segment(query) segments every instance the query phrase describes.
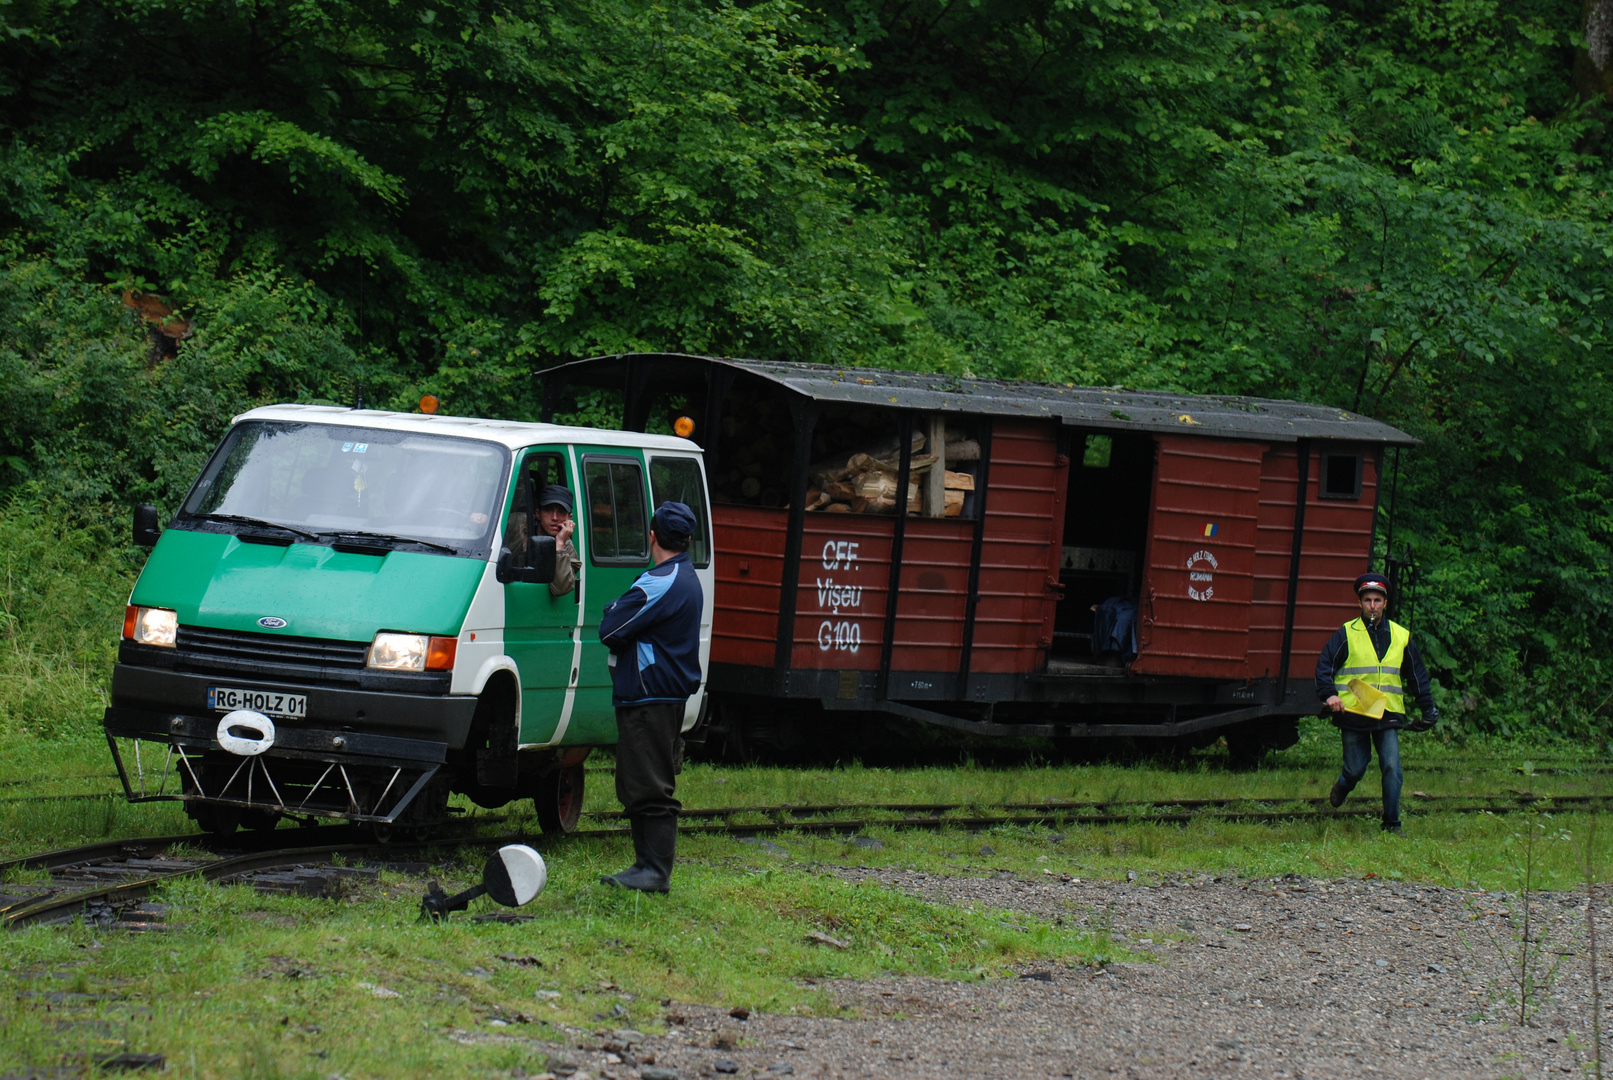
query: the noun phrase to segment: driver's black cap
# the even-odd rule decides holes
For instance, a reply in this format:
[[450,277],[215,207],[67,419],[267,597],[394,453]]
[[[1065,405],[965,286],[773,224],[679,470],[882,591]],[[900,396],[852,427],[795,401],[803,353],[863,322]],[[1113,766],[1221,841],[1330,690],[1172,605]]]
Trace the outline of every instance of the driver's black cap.
[[539,507],[554,505],[562,506],[568,513],[574,512],[574,501],[572,492],[563,486],[551,484],[544,487],[538,499]]

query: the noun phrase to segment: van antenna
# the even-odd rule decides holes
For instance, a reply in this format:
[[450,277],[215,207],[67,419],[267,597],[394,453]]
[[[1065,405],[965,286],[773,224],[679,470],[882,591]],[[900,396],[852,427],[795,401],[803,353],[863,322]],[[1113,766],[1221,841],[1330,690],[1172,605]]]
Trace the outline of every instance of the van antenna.
[[364,410],[364,390],[362,382],[356,382],[356,399],[353,408],[356,410]]

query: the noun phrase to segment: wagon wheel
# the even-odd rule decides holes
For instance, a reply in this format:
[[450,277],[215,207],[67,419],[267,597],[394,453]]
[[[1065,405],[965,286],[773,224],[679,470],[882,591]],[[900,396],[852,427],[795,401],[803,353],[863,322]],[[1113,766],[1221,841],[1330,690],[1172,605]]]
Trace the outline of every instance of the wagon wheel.
[[1267,742],[1258,730],[1241,729],[1235,728],[1224,734],[1229,756],[1229,768],[1233,771],[1256,771],[1261,764],[1268,748]]
[[242,812],[240,816],[240,822],[246,828],[253,831],[270,831],[276,828],[282,816],[279,811],[256,809],[250,809]]
[[534,803],[542,833],[552,835],[566,834],[575,831],[581,816],[584,794],[584,766],[580,763],[549,771],[539,781]]
[[242,809],[237,806],[192,803],[187,809],[191,817],[202,830],[220,838],[229,837],[236,832],[242,818]]

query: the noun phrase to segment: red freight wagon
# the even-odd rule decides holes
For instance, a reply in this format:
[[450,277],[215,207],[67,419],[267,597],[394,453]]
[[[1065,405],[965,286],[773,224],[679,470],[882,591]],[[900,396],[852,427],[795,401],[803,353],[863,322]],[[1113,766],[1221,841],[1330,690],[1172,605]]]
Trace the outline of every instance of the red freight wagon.
[[1390,426],[1337,409],[1284,401],[1128,391],[666,354],[632,354],[578,361],[545,372],[546,413],[617,407],[627,430],[668,430],[678,416],[695,420],[692,438],[704,448],[715,537],[717,582],[710,670],[710,735],[747,750],[787,749],[834,723],[877,711],[983,735],[1174,738],[1200,746],[1224,734],[1238,755],[1292,744],[1298,716],[1316,710],[1310,667],[1329,634],[1355,610],[1348,584],[1370,564],[1384,448],[1415,442]]

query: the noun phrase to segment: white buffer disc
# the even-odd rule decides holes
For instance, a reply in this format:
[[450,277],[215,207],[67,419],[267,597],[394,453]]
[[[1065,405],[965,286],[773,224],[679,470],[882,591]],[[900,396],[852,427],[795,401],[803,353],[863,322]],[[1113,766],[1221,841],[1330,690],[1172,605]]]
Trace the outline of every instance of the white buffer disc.
[[274,745],[276,732],[272,720],[260,712],[242,709],[230,712],[220,720],[216,733],[217,741],[224,750],[240,756],[258,756]]

